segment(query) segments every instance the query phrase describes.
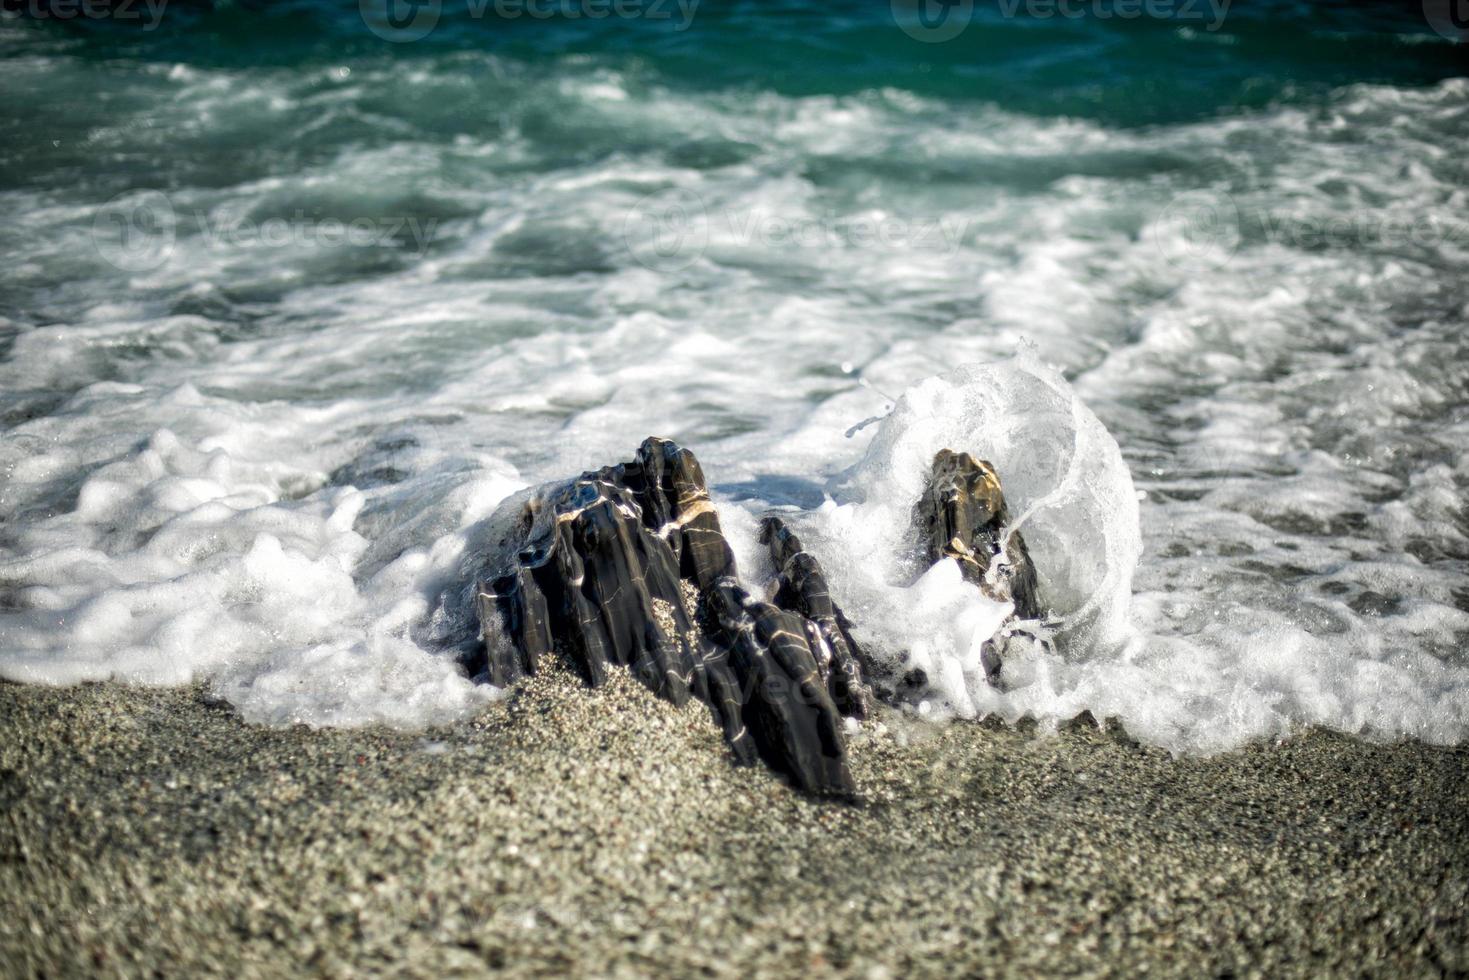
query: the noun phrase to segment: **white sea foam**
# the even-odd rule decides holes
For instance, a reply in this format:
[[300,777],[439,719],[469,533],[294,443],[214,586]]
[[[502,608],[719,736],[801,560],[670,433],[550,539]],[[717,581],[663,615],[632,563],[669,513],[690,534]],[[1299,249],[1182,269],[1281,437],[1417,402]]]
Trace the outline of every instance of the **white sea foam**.
[[[157,269],[112,268],[91,240],[114,187],[0,192],[13,221],[0,228],[10,319],[0,324],[0,677],[26,681],[206,682],[259,722],[422,724],[466,717],[491,693],[463,678],[437,610],[457,582],[471,529],[516,488],[627,457],[645,434],[669,435],[699,451],[746,570],[763,575],[753,517],[773,506],[792,516],[870,646],[925,668],[942,692],[937,714],[1117,715],[1135,735],[1177,750],[1214,751],[1306,724],[1459,743],[1469,734],[1469,534],[1465,236],[1381,237],[1382,226],[1462,216],[1466,86],[1342,88],[1318,110],[1283,107],[1188,124],[1122,129],[882,91],[810,98],[670,90],[576,63],[549,73],[502,59],[454,54],[355,64],[349,79],[262,69],[154,69],[105,80],[130,94],[101,114],[65,120],[78,144],[169,161],[178,243]],[[1057,648],[1012,657],[1001,690],[982,683],[975,645],[1002,615],[942,565],[916,580],[901,567],[899,539],[928,458],[944,444],[994,461],[1042,574],[1043,598],[1065,625]],[[279,249],[216,233],[219,221],[295,214],[348,218],[436,217],[432,242],[354,249],[299,235]],[[641,201],[668,191],[697,195],[709,235],[677,263],[658,264],[628,232]],[[59,55],[14,63],[17,85],[98,87],[86,65]],[[1203,195],[1242,223],[1203,243],[1171,207],[1178,195]],[[931,249],[906,234],[855,236],[853,223],[951,221],[961,234]],[[497,117],[466,122],[462,90],[469,85]],[[276,134],[311,132],[313,155],[281,151]],[[221,163],[218,144],[274,148]],[[1340,218],[1346,240],[1300,233]]]
[[[513,473],[488,470],[456,484],[426,507],[405,506],[376,521],[363,513],[368,495],[350,487],[320,489],[293,500],[293,494],[325,483],[324,474],[296,471],[270,459],[268,438],[249,446],[208,437],[192,447],[162,428],[142,443],[91,467],[69,508],[49,517],[32,510],[0,572],[16,599],[0,621],[0,668],[9,679],[65,683],[113,678],[143,684],[172,684],[207,678],[252,720],[322,724],[388,723],[419,726],[460,717],[492,693],[472,685],[446,658],[430,656],[408,637],[456,569],[464,541],[458,531],[519,484]],[[37,490],[56,469],[46,452],[6,457],[11,492]],[[402,550],[374,568],[363,559],[394,540]],[[88,457],[93,446],[71,446],[68,456]],[[376,523],[373,543],[353,528]],[[196,392],[184,392],[180,399],[204,407]],[[410,526],[421,547],[400,536]],[[251,462],[258,448],[267,461]]]
[[[1131,577],[1141,549],[1136,493],[1115,442],[1060,375],[1028,351],[1006,361],[966,366],[948,375],[925,379],[905,392],[879,427],[862,461],[836,481],[832,496],[816,509],[791,516],[813,553],[821,557],[868,653],[902,673],[917,668],[930,680],[932,707],[965,717],[1004,709],[1005,701],[985,678],[980,648],[998,635],[1013,607],[986,598],[964,580],[951,560],[924,570],[913,556],[913,507],[924,488],[935,454],[944,447],[967,451],[992,463],[1002,477],[1015,529],[1023,533],[1040,574],[1040,585],[1050,617],[1059,622],[1058,638],[1075,661],[1117,653],[1131,635],[1128,610]],[[1008,666],[1005,682],[1030,683],[1033,666],[1016,660]]]

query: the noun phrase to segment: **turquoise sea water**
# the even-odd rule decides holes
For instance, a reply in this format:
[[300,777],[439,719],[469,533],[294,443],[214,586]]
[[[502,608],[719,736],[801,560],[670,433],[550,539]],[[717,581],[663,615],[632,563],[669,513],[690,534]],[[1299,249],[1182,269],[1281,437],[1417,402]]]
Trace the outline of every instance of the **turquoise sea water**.
[[[1469,733],[1469,342],[1465,338],[1469,244],[1469,63],[1434,3],[1071,4],[1009,3],[514,3],[137,4],[104,17],[37,2],[0,22],[0,257],[0,675],[28,681],[207,679],[254,720],[410,724],[464,716],[486,695],[454,666],[450,594],[475,525],[514,488],[626,457],[645,434],[672,435],[700,452],[737,536],[763,508],[788,507],[883,652],[927,667],[937,714],[1118,714],[1139,735],[1177,749],[1214,750],[1307,722],[1456,743]],[[1026,347],[1063,374],[1117,443],[1134,488],[1097,484],[1095,500],[1140,490],[1141,559],[1060,512],[1033,518],[1054,541],[1053,588],[1062,625],[1086,603],[1080,584],[1107,579],[1127,629],[1010,667],[1003,691],[977,683],[966,600],[932,586],[918,595],[854,516],[902,512],[897,483],[854,487],[849,471],[867,456],[904,475],[907,457],[868,450],[875,433],[919,456],[934,432],[994,456],[1021,509],[1042,498],[1062,421],[1022,445],[1000,416],[920,384],[963,363],[1003,359]],[[1036,405],[995,381],[1018,421]],[[1100,457],[1071,459],[1077,478],[1106,469]]]

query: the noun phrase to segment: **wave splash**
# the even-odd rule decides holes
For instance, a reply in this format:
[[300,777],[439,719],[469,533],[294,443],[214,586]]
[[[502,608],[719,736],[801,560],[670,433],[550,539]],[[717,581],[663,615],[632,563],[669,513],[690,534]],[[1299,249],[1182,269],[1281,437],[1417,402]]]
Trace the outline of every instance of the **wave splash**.
[[[986,682],[980,648],[999,635],[1011,605],[990,600],[961,578],[957,564],[947,559],[926,570],[915,566],[912,512],[939,449],[952,448],[988,460],[1000,475],[1015,529],[1023,532],[1040,577],[1042,601],[1051,614],[1048,628],[1069,658],[1089,658],[1117,650],[1130,636],[1128,613],[1131,580],[1141,549],[1136,492],[1116,442],[1060,375],[1028,350],[1006,361],[965,366],[948,375],[925,379],[903,393],[878,429],[862,461],[834,481],[825,504],[796,519],[813,552],[821,556],[867,650],[903,672],[919,670],[929,679],[930,699],[922,710],[968,717],[1004,709],[1004,695]],[[1008,659],[1002,687],[1028,683],[1034,665]]]

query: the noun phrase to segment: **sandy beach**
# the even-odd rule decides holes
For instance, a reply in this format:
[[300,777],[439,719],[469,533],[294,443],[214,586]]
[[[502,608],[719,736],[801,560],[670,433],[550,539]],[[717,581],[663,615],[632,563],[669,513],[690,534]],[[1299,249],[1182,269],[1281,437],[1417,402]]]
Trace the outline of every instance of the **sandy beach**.
[[675,709],[623,678],[596,692],[559,675],[539,677],[464,725],[423,733],[252,727],[202,689],[0,687],[0,958],[8,975],[119,974],[475,975],[500,969],[521,974],[767,976],[1147,974],[1431,976],[1469,971],[1469,751],[1405,743],[1386,746],[1320,730],[1213,758],[1177,758],[1081,722],[1054,734],[993,724],[930,725],[887,712],[852,738],[852,766],[864,799],[857,805],[810,802],[763,769],[735,769],[703,705]]

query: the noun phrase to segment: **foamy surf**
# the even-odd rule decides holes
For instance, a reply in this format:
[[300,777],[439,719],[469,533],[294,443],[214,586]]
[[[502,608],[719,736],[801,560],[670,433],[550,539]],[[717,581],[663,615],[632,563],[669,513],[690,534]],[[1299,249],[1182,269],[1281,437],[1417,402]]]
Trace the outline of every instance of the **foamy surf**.
[[[820,556],[868,654],[927,675],[933,689],[918,711],[935,719],[993,714],[1055,723],[1084,710],[1119,718],[1139,737],[1180,750],[1218,750],[1306,722],[1377,734],[1407,733],[1442,742],[1461,737],[1469,672],[1424,656],[1406,657],[1369,633],[1341,630],[1322,638],[1286,617],[1225,607],[1194,629],[1179,623],[1179,601],[1130,588],[1141,550],[1137,493],[1116,442],[1058,372],[1025,350],[1013,358],[923,380],[904,393],[874,431],[863,459],[831,480],[825,501],[810,509],[782,508]],[[152,685],[205,680],[252,720],[273,723],[426,725],[467,717],[495,691],[466,678],[453,655],[475,626],[453,606],[480,522],[523,481],[509,466],[440,465],[401,485],[362,490],[275,461],[268,435],[186,444],[162,429],[144,443],[93,469],[77,490],[73,510],[31,522],[19,540],[30,554],[0,567],[23,608],[5,611],[0,670],[8,679],[52,683],[113,679]],[[911,553],[911,512],[935,450],[955,445],[992,461],[1004,479],[1016,526],[1028,538],[1056,643],[1008,660],[998,688],[985,681],[979,651],[1011,612],[963,581],[950,561],[915,577]],[[755,521],[770,502],[724,500],[721,509],[742,564],[757,582],[769,572],[755,539]],[[12,488],[43,485],[54,461],[35,453],[11,462]],[[203,396],[185,390],[175,397],[199,405]]]
[[[1464,80],[1349,86],[1233,112],[1138,124],[880,86],[823,94],[702,88],[598,57],[536,61],[454,50],[406,61],[369,57],[298,71],[249,66],[117,62],[105,82],[130,98],[60,121],[59,168],[77,144],[153,161],[168,190],[39,180],[2,191],[15,222],[0,230],[6,268],[0,514],[0,677],[36,683],[205,681],[255,721],[414,726],[469,717],[493,692],[463,676],[454,659],[465,625],[443,611],[476,527],[509,492],[624,457],[645,434],[666,434],[700,453],[745,569],[760,571],[753,518],[768,507],[791,514],[871,645],[935,678],[932,716],[1118,716],[1134,735],[1178,751],[1217,751],[1306,725],[1455,744],[1469,735],[1466,412],[1461,168],[1469,110]],[[973,650],[1001,615],[940,568],[918,579],[903,570],[900,541],[922,459],[944,443],[992,460],[1021,519],[1059,627],[1055,646],[1010,661],[1001,688],[981,684]],[[171,238],[140,257],[98,249],[109,214],[157,195],[172,209]],[[95,89],[100,68],[63,50],[43,46],[10,66],[23,89]],[[143,119],[158,110],[177,140],[163,151]],[[297,132],[313,133],[313,154],[288,152]]]
[[[902,671],[918,669],[929,679],[933,695],[919,706],[923,712],[967,717],[1007,710],[1006,698],[987,682],[981,663],[981,647],[997,636],[1013,608],[985,596],[962,579],[952,559],[925,569],[915,562],[913,512],[938,450],[955,447],[991,462],[1000,475],[1012,517],[1011,530],[1022,532],[1039,573],[1042,601],[1049,613],[1045,630],[1076,660],[1114,653],[1129,639],[1130,582],[1141,548],[1136,494],[1116,443],[1058,373],[1027,351],[1007,361],[966,366],[951,374],[923,380],[903,394],[877,429],[862,461],[834,480],[830,495],[820,507],[791,517],[814,553],[820,555],[868,653]],[[1005,666],[1004,688],[1031,684],[1035,664],[1011,659]]]

